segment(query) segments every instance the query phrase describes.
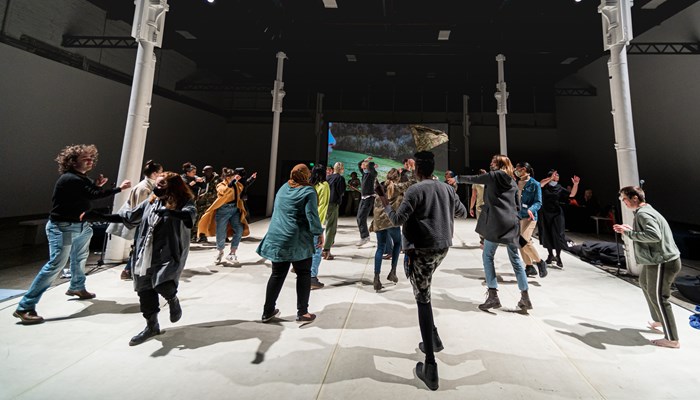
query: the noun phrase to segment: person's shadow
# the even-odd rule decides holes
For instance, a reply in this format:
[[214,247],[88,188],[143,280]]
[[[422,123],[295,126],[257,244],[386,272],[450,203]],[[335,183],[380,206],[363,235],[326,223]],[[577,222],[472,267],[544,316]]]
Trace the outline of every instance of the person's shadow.
[[641,333],[653,333],[653,331],[646,329],[620,328],[615,327],[603,326],[604,323],[595,321],[581,323],[573,325],[554,320],[545,320],[544,322],[556,328],[557,333],[574,338],[591,347],[602,350],[607,348],[606,345],[621,346],[646,346],[651,344]]
[[51,318],[44,318],[46,322],[66,320],[87,317],[102,314],[135,314],[140,313],[140,308],[139,304],[120,304],[112,300],[104,300],[96,299],[82,300],[75,298],[68,301],[79,301],[82,303],[89,303],[88,306],[76,313],[67,316]]

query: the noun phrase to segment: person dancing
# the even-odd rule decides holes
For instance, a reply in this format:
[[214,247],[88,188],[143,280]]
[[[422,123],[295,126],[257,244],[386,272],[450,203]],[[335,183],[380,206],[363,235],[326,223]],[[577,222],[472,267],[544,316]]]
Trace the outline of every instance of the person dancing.
[[165,172],[157,178],[152,198],[133,209],[123,211],[118,214],[106,215],[92,211],[83,214],[82,221],[97,221],[121,222],[128,227],[139,226],[139,235],[133,255],[133,268],[134,287],[139,297],[140,309],[147,322],[146,329],[130,339],[129,346],[136,346],[155,336],[161,334],[158,321],[159,305],[159,295],[168,301],[171,322],[178,322],[182,316],[182,309],[177,295],[179,279],[189,254],[191,230],[193,226],[196,212],[193,194],[179,175],[173,172]]

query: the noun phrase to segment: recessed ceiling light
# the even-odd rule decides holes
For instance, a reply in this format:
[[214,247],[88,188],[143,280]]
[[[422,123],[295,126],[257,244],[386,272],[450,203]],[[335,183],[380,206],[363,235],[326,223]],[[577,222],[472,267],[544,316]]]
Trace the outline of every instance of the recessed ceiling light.
[[386,74],[388,76],[396,76],[396,72],[392,71],[387,71]]
[[577,57],[569,57],[561,62],[561,64],[570,64],[579,58]]
[[346,55],[347,61],[352,62],[356,62],[357,60],[356,56],[352,54],[348,54]]
[[336,0],[323,0],[323,5],[324,3],[325,8],[338,8]]
[[207,0],[208,3],[213,4],[215,1],[216,0]]
[[176,30],[176,32],[185,38],[191,40],[196,39],[196,37],[189,32],[185,30]]
[[449,40],[449,38],[451,31],[449,30],[441,30],[439,31],[438,40]]

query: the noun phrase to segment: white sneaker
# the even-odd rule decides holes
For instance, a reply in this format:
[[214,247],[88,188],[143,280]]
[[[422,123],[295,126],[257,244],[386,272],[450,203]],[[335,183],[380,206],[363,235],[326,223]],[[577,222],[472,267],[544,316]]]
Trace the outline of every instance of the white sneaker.
[[221,261],[223,257],[223,251],[219,251],[219,253],[217,255],[215,262],[215,264],[219,264]]
[[234,254],[230,254],[226,256],[226,260],[229,262],[234,263],[238,263],[238,259],[236,255]]
[[368,237],[364,237],[366,238],[362,238],[356,245],[357,247],[361,247],[362,246],[370,241],[370,238]]
[[60,278],[63,278],[70,279],[72,275],[70,269],[71,268],[64,268],[61,273]]

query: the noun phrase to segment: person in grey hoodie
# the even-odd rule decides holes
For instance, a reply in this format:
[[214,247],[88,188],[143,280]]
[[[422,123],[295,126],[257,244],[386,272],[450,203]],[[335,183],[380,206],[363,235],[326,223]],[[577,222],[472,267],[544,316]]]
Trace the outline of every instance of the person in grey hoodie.
[[485,184],[484,203],[475,231],[484,237],[484,247],[482,257],[488,291],[487,301],[477,307],[484,311],[501,307],[497,292],[497,281],[494,262],[494,256],[499,244],[506,244],[509,258],[517,279],[518,286],[521,292],[521,298],[517,305],[524,310],[533,309],[528,292],[528,284],[524,264],[518,253],[520,232],[519,203],[517,196],[518,188],[514,178],[514,168],[508,157],[504,155],[494,155],[491,161],[489,172],[481,175],[459,176],[455,179],[458,183]]
[[[620,199],[626,207],[633,210],[634,214],[633,227],[625,224],[617,224],[612,227],[618,233],[623,234],[632,240],[636,262],[643,267],[639,279],[639,283],[645,296],[653,321],[649,323],[648,327],[655,332],[664,334],[664,339],[651,340],[651,343],[659,347],[680,348],[677,328],[669,299],[671,291],[671,286],[681,268],[680,252],[673,239],[672,232],[669,225],[663,216],[645,201],[645,193],[640,187],[628,186],[620,190]],[[658,329],[663,327],[663,332]]]

